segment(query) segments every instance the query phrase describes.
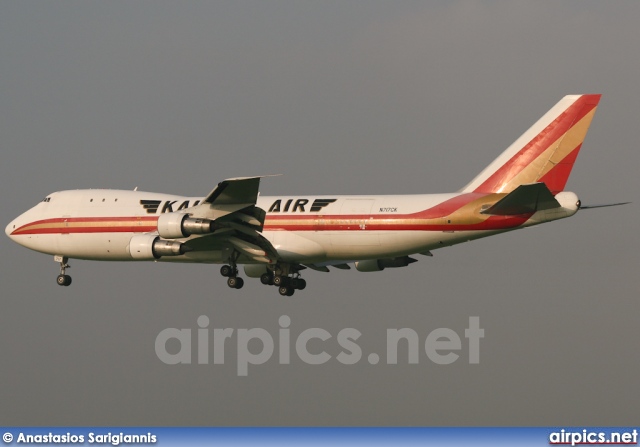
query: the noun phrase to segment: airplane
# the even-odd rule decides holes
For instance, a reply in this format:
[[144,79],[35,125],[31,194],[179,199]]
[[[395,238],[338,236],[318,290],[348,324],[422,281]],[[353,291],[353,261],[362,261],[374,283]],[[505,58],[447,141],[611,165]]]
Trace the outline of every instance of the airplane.
[[60,264],[59,285],[69,287],[72,278],[66,274],[69,259],[112,261],[149,261],[223,264],[219,271],[231,288],[241,289],[245,281],[239,276],[238,265],[243,265],[246,276],[259,279],[264,285],[276,285],[281,296],[289,296],[307,286],[300,272],[306,268],[327,272],[329,268],[350,269],[352,263],[359,272],[372,272],[407,266],[416,261],[415,254],[432,256],[432,250],[573,216],[581,209],[620,205],[628,202],[583,206],[577,195],[564,189],[601,97],[597,94],[565,96],[459,192],[444,194],[384,195],[334,195],[267,197],[259,195],[260,180],[266,176],[228,178],[221,182],[205,197],[188,197],[140,191],[93,189],[55,192],[11,222],[4,231],[12,240],[30,249],[51,255]]

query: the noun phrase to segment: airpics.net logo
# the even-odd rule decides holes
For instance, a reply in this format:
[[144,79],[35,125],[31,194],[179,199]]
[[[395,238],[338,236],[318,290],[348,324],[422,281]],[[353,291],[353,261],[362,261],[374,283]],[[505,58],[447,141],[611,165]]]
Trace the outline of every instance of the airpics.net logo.
[[[289,365],[293,353],[301,361],[310,365],[321,365],[333,360],[343,365],[354,365],[363,361],[363,349],[357,342],[363,334],[355,328],[344,328],[335,335],[324,329],[315,327],[292,333],[290,316],[282,315],[278,321],[279,326],[276,337],[264,328],[214,328],[206,314],[197,318],[196,336],[190,328],[168,328],[161,331],[155,339],[155,351],[159,360],[168,365],[192,364],[195,350],[195,362],[200,365],[208,365],[211,361],[215,365],[224,365],[227,355],[236,361],[238,376],[247,376],[251,367],[265,364],[276,355],[279,365]],[[386,330],[386,365],[395,365],[399,363],[418,364],[425,356],[431,362],[438,365],[448,365],[458,361],[465,343],[468,348],[468,364],[480,363],[480,341],[486,333],[480,326],[480,317],[473,316],[468,318],[468,324],[463,337],[451,328],[438,328],[431,331],[422,339],[417,331],[410,328],[392,328]],[[371,366],[380,363],[381,358],[376,352],[370,352],[365,359]],[[335,347],[336,342],[341,352],[333,356],[325,350]],[[399,345],[404,355],[399,359]]]

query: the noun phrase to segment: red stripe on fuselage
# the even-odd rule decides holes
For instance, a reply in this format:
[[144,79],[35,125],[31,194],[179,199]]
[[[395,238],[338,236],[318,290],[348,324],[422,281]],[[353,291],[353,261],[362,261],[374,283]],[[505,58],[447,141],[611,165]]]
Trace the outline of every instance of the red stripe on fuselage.
[[405,214],[344,215],[346,214],[328,215],[315,214],[311,215],[299,214],[286,214],[272,213],[267,215],[265,226],[271,221],[284,220],[302,220],[300,221],[314,220],[321,216],[322,219],[347,220],[351,220],[374,219],[374,220],[387,219],[395,220],[404,219],[433,219],[446,217],[472,202],[488,195],[481,193],[465,193],[444,201],[430,208],[415,213]]
[[490,216],[480,222],[469,224],[445,223],[444,219],[468,204],[488,195],[480,193],[469,193],[456,196],[430,208],[419,212],[408,214],[346,215],[309,215],[295,214],[279,215],[268,214],[264,226],[264,230],[281,231],[463,231],[486,230],[499,230],[513,228],[523,224],[531,217],[532,213],[518,216]]
[[265,222],[264,231],[373,231],[467,231],[490,230],[501,230],[514,228],[523,224],[531,217],[532,213],[515,216],[492,216],[481,222],[470,224],[425,223],[417,222],[411,222],[416,219],[398,216],[371,216],[367,215],[349,216],[325,216],[323,220],[333,220],[339,222],[334,224],[321,223],[317,216],[310,216],[305,218],[301,216],[296,217],[297,224],[278,224]]
[[[141,232],[155,231],[157,228],[157,216],[135,216],[133,217],[77,217],[53,218],[36,221],[26,224],[13,231],[10,235],[56,234],[87,233]],[[99,226],[94,225],[82,226],[75,225],[70,227],[61,225],[70,223],[73,224],[84,223],[103,224]],[[128,226],[123,223],[130,223]]]
[[[513,228],[522,224],[530,218],[531,214],[516,216],[491,216],[480,222],[469,224],[445,223],[441,221],[427,222],[430,220],[443,219],[486,194],[466,193],[449,199],[431,208],[411,214],[339,215],[299,214],[267,214],[263,230],[282,231],[453,231],[498,230]],[[12,235],[96,233],[148,232],[157,231],[157,216],[134,216],[132,217],[95,217],[53,218],[36,221],[24,225],[12,232]],[[77,224],[73,226],[60,226],[66,223]],[[78,223],[95,224],[83,226]]]
[[15,231],[11,235],[23,235],[46,234],[60,234],[93,233],[120,233],[125,232],[138,233],[155,231],[158,226],[106,226],[102,227],[77,227],[67,228],[69,227],[61,228],[57,227],[53,228],[40,228],[31,230],[27,229],[19,232]]
[[425,219],[430,219],[441,218],[449,216],[463,207],[474,201],[488,195],[483,193],[466,193],[454,197],[443,202],[431,208],[413,214],[409,216]]

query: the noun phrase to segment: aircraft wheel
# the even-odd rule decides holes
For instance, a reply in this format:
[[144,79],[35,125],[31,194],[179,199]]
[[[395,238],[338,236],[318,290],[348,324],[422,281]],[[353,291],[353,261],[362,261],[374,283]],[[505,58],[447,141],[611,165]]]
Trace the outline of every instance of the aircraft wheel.
[[295,291],[296,290],[292,288],[288,288],[289,290],[286,295],[287,296],[293,296],[293,295]]
[[291,296],[290,293],[290,291],[292,295],[293,290],[286,286],[280,286],[278,290],[279,290],[280,295],[285,296]]
[[220,269],[220,274],[224,277],[230,277],[232,274],[233,270],[231,266],[227,265],[223,265]]
[[68,275],[64,275],[60,274],[57,278],[57,284],[61,286],[68,286],[71,284],[72,280],[70,276]]
[[302,290],[307,287],[306,286],[306,281],[302,278],[292,278],[290,282],[290,284],[293,289]]
[[227,281],[228,286],[231,288],[235,289],[237,288],[238,280],[241,278],[233,277],[229,277]]
[[269,273],[265,273],[261,275],[260,279],[262,284],[266,285],[270,285],[274,283],[274,280],[273,275],[272,275]]
[[278,275],[273,278],[273,284],[277,286],[281,286],[284,285],[284,279],[283,277]]
[[240,289],[244,286],[244,282],[243,278],[237,277],[234,279],[236,280],[235,289]]

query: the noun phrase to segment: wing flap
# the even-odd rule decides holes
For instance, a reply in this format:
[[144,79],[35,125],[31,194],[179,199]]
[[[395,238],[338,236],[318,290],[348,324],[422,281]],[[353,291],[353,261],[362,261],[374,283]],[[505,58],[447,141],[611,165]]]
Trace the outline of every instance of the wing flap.
[[305,264],[305,266],[314,270],[322,272],[330,272],[329,268],[326,266],[314,264]]

